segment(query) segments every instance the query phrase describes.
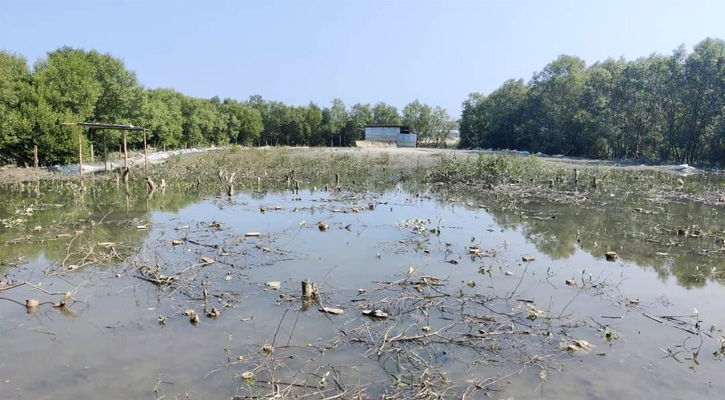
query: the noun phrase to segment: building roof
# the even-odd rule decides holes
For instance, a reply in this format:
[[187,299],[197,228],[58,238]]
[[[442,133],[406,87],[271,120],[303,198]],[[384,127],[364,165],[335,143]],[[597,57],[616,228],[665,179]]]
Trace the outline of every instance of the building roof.
[[363,127],[368,128],[396,128],[409,129],[409,126],[405,125],[366,125]]
[[121,130],[145,130],[146,128],[141,127],[132,125],[116,124],[97,123],[89,122],[71,122],[67,123],[63,123],[60,125],[72,125],[85,127],[98,129]]

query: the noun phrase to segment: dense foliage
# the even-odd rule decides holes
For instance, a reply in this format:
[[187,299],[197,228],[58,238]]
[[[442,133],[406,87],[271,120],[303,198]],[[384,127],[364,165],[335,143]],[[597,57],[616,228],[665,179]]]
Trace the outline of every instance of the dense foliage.
[[656,162],[695,163],[721,165],[725,162],[725,41],[708,38],[696,45],[689,55],[682,46],[668,56],[655,54],[632,61],[609,59],[587,67],[584,61],[576,57],[562,55],[539,72],[527,83],[522,80],[509,80],[487,96],[475,92],[464,102],[460,124],[462,147],[505,148],[547,153],[610,159],[632,159]]
[[[278,101],[268,101],[255,94],[245,101],[218,98],[204,99],[189,97],[171,89],[146,89],[138,81],[134,73],[126,69],[122,61],[108,54],[63,47],[52,52],[29,68],[26,58],[0,50],[0,162],[31,163],[34,145],[38,145],[41,164],[73,162],[77,157],[78,141],[77,132],[73,127],[61,126],[61,122],[91,121],[105,123],[128,123],[149,128],[149,144],[157,148],[177,148],[234,143],[258,145],[316,145],[345,146],[362,138],[364,124],[409,124],[421,132],[421,137],[439,138],[449,119],[445,110],[415,101],[406,106],[401,115],[396,107],[380,102],[376,104],[356,104],[348,108],[341,99],[334,99],[329,107],[321,107],[314,103],[304,106],[290,106]],[[85,132],[84,146],[93,144],[98,155],[118,148],[121,133],[117,131],[91,132]],[[142,135],[131,134],[128,141],[131,148],[142,148]]]

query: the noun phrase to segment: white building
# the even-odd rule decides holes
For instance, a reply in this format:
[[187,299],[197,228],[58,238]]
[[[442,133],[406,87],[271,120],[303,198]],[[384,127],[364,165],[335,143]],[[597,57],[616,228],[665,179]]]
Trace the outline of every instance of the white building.
[[394,143],[399,147],[416,147],[417,139],[417,135],[410,132],[410,128],[408,126],[398,125],[367,125],[365,128],[365,140],[373,142]]

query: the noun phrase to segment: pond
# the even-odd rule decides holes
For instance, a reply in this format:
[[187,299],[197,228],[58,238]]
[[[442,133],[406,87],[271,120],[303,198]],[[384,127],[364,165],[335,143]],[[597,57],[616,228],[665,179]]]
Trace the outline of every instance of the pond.
[[[40,182],[21,189],[5,187],[0,241],[0,394],[1,399],[168,398],[211,399],[272,398],[273,394],[322,398],[549,398],[721,398],[725,393],[723,381],[725,279],[722,208],[686,202],[677,204],[603,197],[589,204],[562,205],[506,196],[496,199],[474,193],[465,195],[406,188],[364,193],[306,188],[298,192],[269,190],[214,196],[171,188],[152,197],[125,193],[110,182],[95,182],[81,192],[74,182]],[[320,299],[301,299],[303,279],[316,284]],[[38,300],[38,307],[25,307],[28,299]]]

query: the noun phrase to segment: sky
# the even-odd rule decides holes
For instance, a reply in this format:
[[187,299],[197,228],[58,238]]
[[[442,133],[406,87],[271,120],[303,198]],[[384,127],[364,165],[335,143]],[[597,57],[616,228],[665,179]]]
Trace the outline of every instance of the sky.
[[725,38],[725,1],[616,0],[602,1],[536,1],[524,0],[490,1],[362,0],[285,0],[236,1],[132,0],[127,1],[89,0],[37,1],[33,0],[0,0],[0,49],[23,55],[31,64],[63,45],[109,53],[123,60],[144,86],[172,88],[190,96],[245,99],[254,94],[298,106],[312,101],[327,107],[333,98],[342,98],[346,104],[386,102],[400,108],[414,99],[446,108],[455,119],[459,115],[461,102],[472,92],[490,93],[510,77],[527,79],[561,54],[577,55],[590,64],[608,57],[634,59],[654,53],[668,54],[682,43],[689,49],[706,37]]

